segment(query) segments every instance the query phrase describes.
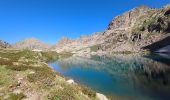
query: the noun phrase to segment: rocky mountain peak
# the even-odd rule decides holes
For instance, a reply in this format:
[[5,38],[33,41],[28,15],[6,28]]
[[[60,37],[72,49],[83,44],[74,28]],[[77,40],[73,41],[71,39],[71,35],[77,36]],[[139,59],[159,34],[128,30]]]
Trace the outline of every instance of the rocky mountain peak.
[[68,43],[72,41],[72,40],[67,37],[62,37],[57,43],[56,45],[59,46],[61,46]]
[[28,38],[18,42],[13,45],[13,48],[22,49],[28,49],[32,50],[35,49],[46,50],[50,48],[51,46],[52,45],[42,42],[42,41],[32,37],[33,38]]
[[65,37],[62,37],[60,41],[70,41],[72,39],[68,39],[70,38],[63,36]]
[[137,9],[142,9],[151,8],[149,6],[145,5],[139,5],[141,6],[134,8]]
[[149,9],[149,7],[144,5],[142,5],[129,11],[124,13],[124,14],[118,16],[114,18],[110,24],[109,25],[108,30],[121,30],[123,28],[124,29],[128,28],[127,29],[131,27],[133,27],[134,23],[135,23],[137,18],[144,13]]

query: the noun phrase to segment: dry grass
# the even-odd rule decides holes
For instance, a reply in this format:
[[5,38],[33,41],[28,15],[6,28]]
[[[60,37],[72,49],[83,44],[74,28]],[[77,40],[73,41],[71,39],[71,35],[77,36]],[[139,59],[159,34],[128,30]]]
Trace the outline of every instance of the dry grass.
[[[88,96],[88,98],[95,98],[95,92],[86,87],[74,84],[69,84],[67,83],[65,78],[62,77],[56,72],[48,66],[45,62],[52,59],[56,59],[60,56],[61,57],[67,57],[72,55],[70,53],[56,54],[56,52],[34,52],[26,50],[19,51],[15,50],[0,50],[0,88],[0,93],[4,93],[3,94],[0,98],[1,99],[5,98],[3,97],[8,97],[8,100],[20,100],[23,98],[30,98],[26,95],[29,89],[29,93],[33,93],[32,95],[36,95],[34,94],[35,90],[38,94],[44,94],[41,96],[45,99],[56,100],[86,100]],[[18,89],[22,90],[22,92],[18,94],[14,93],[14,89]],[[22,80],[22,81],[18,83],[18,78],[21,78],[25,80]]]

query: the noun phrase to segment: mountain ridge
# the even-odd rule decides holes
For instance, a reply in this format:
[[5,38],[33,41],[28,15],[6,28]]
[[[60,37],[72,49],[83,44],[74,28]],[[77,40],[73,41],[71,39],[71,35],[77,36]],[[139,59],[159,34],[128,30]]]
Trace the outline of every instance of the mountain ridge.
[[[42,41],[35,38],[28,38],[16,43],[12,45],[12,48],[19,49],[28,49],[32,50],[36,49],[43,50],[50,50],[58,52],[70,52],[74,53],[78,55],[97,54],[104,54],[118,52],[139,52],[143,51],[148,50],[152,52],[156,51],[160,48],[158,47],[157,49],[153,50],[151,46],[148,46],[155,43],[159,41],[161,41],[170,36],[170,4],[160,8],[151,8],[147,6],[143,5],[135,8],[115,17],[112,20],[109,24],[107,29],[103,32],[97,32],[90,35],[83,35],[78,38],[74,39],[69,39],[71,38],[65,37],[61,38],[55,45],[51,45],[43,42]],[[163,46],[169,45],[170,41],[168,39],[168,44],[167,44]],[[163,48],[162,46],[159,47]],[[150,48],[145,48],[148,47]]]
[[18,42],[17,42],[11,46],[13,47],[11,48],[20,49],[27,49],[32,50],[36,49],[41,50],[47,50],[51,48],[51,45],[41,41],[42,40],[36,39],[38,38],[30,37],[32,38],[27,38]]
[[170,32],[170,16],[170,5],[167,5],[161,8],[150,8],[147,6],[143,6],[137,7],[118,16],[114,17],[110,24],[109,24],[107,29],[103,32],[98,33],[87,36],[81,37],[77,39],[68,41],[64,43],[65,45],[59,46],[56,45],[55,50],[58,52],[67,51],[80,54],[88,53],[92,53],[96,54],[103,53],[122,52],[126,51],[135,52],[140,52],[144,50],[143,48],[146,46],[158,41],[162,40],[162,39],[167,37]]

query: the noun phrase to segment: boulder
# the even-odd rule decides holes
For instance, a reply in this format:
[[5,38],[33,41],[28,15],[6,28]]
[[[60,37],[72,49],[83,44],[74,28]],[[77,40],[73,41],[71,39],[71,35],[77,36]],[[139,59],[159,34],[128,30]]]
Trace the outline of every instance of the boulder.
[[96,93],[96,95],[97,99],[102,100],[108,100],[108,98],[104,95],[100,93]]
[[70,79],[66,81],[68,82],[66,83],[73,84],[75,83],[74,80]]

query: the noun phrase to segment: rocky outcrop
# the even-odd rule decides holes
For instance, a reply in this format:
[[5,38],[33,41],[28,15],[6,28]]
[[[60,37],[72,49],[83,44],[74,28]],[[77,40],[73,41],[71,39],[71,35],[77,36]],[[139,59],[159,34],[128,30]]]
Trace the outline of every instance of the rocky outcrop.
[[22,41],[18,42],[11,46],[16,49],[23,49],[36,50],[40,50],[38,51],[45,50],[49,50],[51,47],[51,45],[43,42],[35,38],[30,38],[26,39]]
[[[169,18],[168,12],[170,9],[170,7],[168,6],[157,9],[149,8],[145,6],[141,6],[130,11],[113,19],[112,23],[109,26],[108,30],[105,31],[105,35],[108,36],[105,38],[105,42],[102,45],[104,51],[113,52],[121,52],[125,51],[136,52],[140,52],[146,46],[152,44],[161,40],[164,38],[166,38],[170,32],[169,31],[170,25],[169,27],[170,20],[170,16]],[[120,26],[120,23],[124,23],[122,24]]]
[[12,46],[8,43],[4,41],[0,40],[0,48],[8,48]]
[[72,40],[67,37],[62,37],[61,40],[58,41],[56,45],[57,46],[63,46],[64,45],[72,42]]
[[106,30],[103,32],[97,33],[87,36],[81,36],[80,38],[72,40],[67,38],[63,38],[63,39],[59,41],[55,47],[55,50],[59,52],[66,51],[77,53],[82,55],[84,54],[86,55],[90,53],[97,54],[101,54],[117,52],[127,52],[125,51],[134,52],[139,52],[144,50],[145,49],[149,50],[145,47],[154,43],[162,40],[168,36],[170,35],[170,5],[157,9],[148,7],[143,5],[143,6],[138,7],[131,10],[125,13],[114,18],[113,19]]
[[79,38],[75,39],[70,39],[66,37],[65,37],[60,40],[59,41],[54,47],[53,45],[53,50],[54,50],[58,52],[72,52],[74,53],[83,51],[83,52],[87,50],[84,50],[92,46],[97,44],[101,44],[104,40],[102,39],[103,37],[102,38],[102,33],[94,33],[94,34],[87,36],[80,36]]
[[133,27],[134,24],[139,16],[143,15],[145,12],[146,11],[150,8],[144,5],[143,5],[139,7],[131,10],[119,16],[115,17],[109,25],[108,30],[114,30],[123,29],[123,30],[128,28]]

